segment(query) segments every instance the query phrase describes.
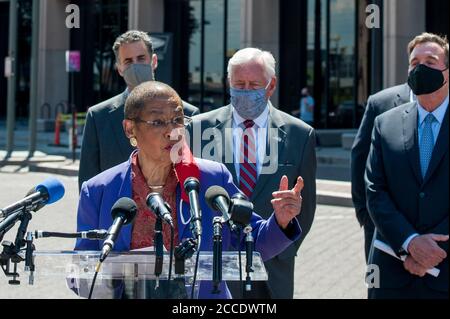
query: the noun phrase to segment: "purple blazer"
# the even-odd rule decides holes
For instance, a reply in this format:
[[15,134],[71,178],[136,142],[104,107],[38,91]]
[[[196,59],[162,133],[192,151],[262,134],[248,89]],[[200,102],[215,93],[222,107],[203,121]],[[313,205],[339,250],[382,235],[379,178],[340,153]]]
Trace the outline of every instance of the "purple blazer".
[[[131,182],[131,167],[130,160],[103,172],[84,183],[81,189],[77,219],[77,231],[84,231],[94,229],[108,229],[113,222],[110,211],[115,202],[122,197],[132,197]],[[202,222],[203,230],[200,250],[205,251],[212,251],[213,247],[212,221],[215,216],[221,214],[211,210],[206,203],[204,196],[209,186],[218,185],[223,187],[231,196],[241,191],[233,184],[232,176],[223,164],[207,160],[195,158],[200,171],[200,185],[199,200],[202,212]],[[296,219],[292,220],[295,230],[289,239],[277,224],[274,214],[266,221],[254,212],[251,221],[255,243],[255,250],[260,253],[264,261],[272,258],[280,253],[300,237],[301,229]],[[176,191],[178,230],[180,240],[192,237],[189,225],[190,217],[190,205],[181,199],[181,188],[178,183]],[[199,298],[211,298],[230,299],[231,295],[224,280],[219,287],[221,294],[211,294],[212,282],[208,281],[200,282]],[[130,251],[132,225],[125,225],[122,229],[115,243],[114,251]],[[77,239],[75,250],[101,250],[103,242]],[[231,246],[233,240],[229,227],[224,224],[223,231],[223,250],[237,250]]]

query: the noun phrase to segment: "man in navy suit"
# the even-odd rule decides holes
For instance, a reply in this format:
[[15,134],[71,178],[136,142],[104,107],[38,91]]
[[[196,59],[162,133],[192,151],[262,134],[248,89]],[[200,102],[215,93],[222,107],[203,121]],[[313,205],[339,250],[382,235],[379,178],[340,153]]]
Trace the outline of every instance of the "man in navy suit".
[[351,182],[352,200],[355,208],[357,220],[364,230],[364,242],[366,262],[367,262],[374,232],[374,225],[369,215],[366,204],[366,200],[364,176],[367,158],[369,153],[371,141],[371,136],[375,118],[379,115],[393,108],[413,100],[413,95],[407,83],[385,89],[369,97],[363,118],[357,134],[354,141],[351,152]]
[[[448,298],[448,271],[449,195],[449,169],[448,58],[449,45],[447,39],[428,33],[423,33],[412,40],[408,46],[409,56],[409,70],[408,83],[418,100],[405,104],[386,112],[375,119],[371,147],[367,163],[365,179],[366,183],[367,207],[376,227],[376,239],[388,244],[399,257],[404,256],[404,262],[389,255],[373,246],[369,258],[369,263],[379,267],[379,287],[369,287],[369,298]],[[437,267],[441,273],[436,277],[429,275],[426,270]]]

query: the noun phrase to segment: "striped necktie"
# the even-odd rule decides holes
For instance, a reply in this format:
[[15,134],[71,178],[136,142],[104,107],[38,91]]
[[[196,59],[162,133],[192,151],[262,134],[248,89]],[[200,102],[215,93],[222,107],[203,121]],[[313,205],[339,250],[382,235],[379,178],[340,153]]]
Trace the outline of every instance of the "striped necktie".
[[421,167],[422,177],[425,177],[432,155],[433,150],[434,146],[434,138],[432,128],[432,124],[436,119],[432,113],[429,113],[424,120],[424,125],[420,143],[420,163]]
[[240,159],[239,186],[241,190],[250,199],[256,184],[257,178],[256,155],[256,144],[255,135],[252,129],[255,123],[251,120],[244,121],[245,128],[242,137],[240,151]]

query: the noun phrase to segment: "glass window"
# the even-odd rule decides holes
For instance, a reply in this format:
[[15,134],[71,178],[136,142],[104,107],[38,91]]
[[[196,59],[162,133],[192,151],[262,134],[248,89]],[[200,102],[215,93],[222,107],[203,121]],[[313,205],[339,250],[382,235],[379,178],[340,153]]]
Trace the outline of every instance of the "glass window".
[[[227,84],[226,75],[226,68],[229,58],[239,49],[240,39],[240,14],[241,2],[238,0],[190,0],[190,7],[191,17],[195,20],[198,27],[194,29],[190,37],[189,50],[189,96],[188,101],[192,104],[199,106],[203,105],[203,112],[218,108],[228,103],[228,94],[226,90]],[[202,3],[204,6],[204,41],[202,47]],[[227,49],[223,50],[226,42]],[[226,28],[224,27],[225,23],[226,18]]]
[[331,0],[330,6],[331,12],[330,20],[329,51],[330,74],[329,81],[329,91],[330,95],[328,108],[329,124],[330,127],[348,128],[353,127],[353,114],[355,107],[354,103],[355,91],[354,83],[355,75],[355,64],[356,59],[355,54],[355,0]]
[[95,0],[94,9],[94,20],[99,24],[88,31],[95,30],[94,49],[94,58],[92,62],[93,72],[93,80],[94,100],[101,101],[118,94],[125,89],[125,83],[115,69],[115,56],[112,50],[112,46],[117,36],[126,31],[128,27],[128,0]]
[[75,92],[82,92],[85,94],[76,94],[74,97],[78,110],[84,110],[89,107],[116,95],[124,91],[126,86],[122,78],[115,69],[115,57],[112,48],[115,39],[122,33],[127,31],[128,27],[128,0],[95,0],[85,1],[79,0],[75,3],[80,6],[81,16],[81,24],[89,26],[78,29],[71,29],[71,50],[81,50],[82,71],[79,73],[74,74],[75,88]]
[[2,36],[2,41],[0,41],[0,91],[3,94],[0,94],[0,119],[6,115],[7,101],[7,78],[3,76],[1,69],[4,70],[4,65],[5,59],[8,55],[9,35],[9,2],[0,2],[0,33]]
[[17,51],[17,61],[16,68],[17,66],[16,99],[16,116],[19,118],[23,118],[28,116],[28,109],[30,93],[31,49],[31,39],[32,31],[31,33],[32,17],[32,0],[20,0],[18,3],[18,18]]

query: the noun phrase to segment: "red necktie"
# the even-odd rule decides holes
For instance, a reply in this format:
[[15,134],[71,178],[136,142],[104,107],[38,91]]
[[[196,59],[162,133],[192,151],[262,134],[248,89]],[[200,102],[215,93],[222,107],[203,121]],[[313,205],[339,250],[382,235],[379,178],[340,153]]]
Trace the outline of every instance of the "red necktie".
[[251,120],[244,121],[245,128],[242,137],[240,153],[240,160],[239,187],[248,198],[250,198],[256,185],[257,178],[256,155],[256,144],[255,135],[252,129],[255,123]]

